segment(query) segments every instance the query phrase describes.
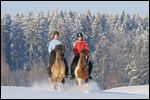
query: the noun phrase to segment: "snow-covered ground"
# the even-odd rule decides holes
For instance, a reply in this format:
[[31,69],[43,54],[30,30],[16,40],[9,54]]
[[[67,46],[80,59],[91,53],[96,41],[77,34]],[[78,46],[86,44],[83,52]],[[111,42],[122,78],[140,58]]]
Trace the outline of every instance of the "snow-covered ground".
[[58,90],[54,90],[53,85],[48,83],[43,82],[41,83],[34,83],[32,87],[24,87],[6,86],[1,86],[1,98],[4,99],[8,98],[21,99],[25,99],[23,98],[29,99],[33,99],[44,98],[42,99],[56,98],[61,99],[68,98],[72,99],[73,98],[79,99],[80,98],[88,99],[92,98],[107,99],[124,99],[128,98],[135,99],[148,99],[149,97],[149,85],[137,86],[132,86],[122,87],[105,90],[100,90],[97,85],[96,82],[92,81],[89,82],[89,84],[86,84],[81,87],[76,86],[76,85],[73,81],[71,82],[65,82],[67,83],[63,86],[60,86]]
[[134,85],[136,86],[132,86],[120,87],[111,89],[105,90],[105,92],[109,92],[122,93],[127,93],[136,94],[140,94],[149,95],[149,85],[136,85],[138,86]]

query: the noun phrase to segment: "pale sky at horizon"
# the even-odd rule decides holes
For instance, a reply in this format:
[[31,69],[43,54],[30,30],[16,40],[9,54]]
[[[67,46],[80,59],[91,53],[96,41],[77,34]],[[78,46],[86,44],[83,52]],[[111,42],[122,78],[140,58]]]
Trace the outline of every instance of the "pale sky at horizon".
[[135,13],[139,13],[139,15],[144,16],[146,15],[149,16],[149,1],[1,1],[1,14],[3,17],[6,13],[11,15],[14,16],[18,13],[21,14],[21,13],[28,14],[29,12],[38,13],[42,11],[45,13],[47,13],[48,10],[51,11],[58,9],[58,11],[71,11],[69,10],[74,11],[80,13],[84,13],[88,10],[90,10],[92,14],[96,14],[98,12],[108,14],[120,14],[123,10],[124,12],[129,14],[132,15]]

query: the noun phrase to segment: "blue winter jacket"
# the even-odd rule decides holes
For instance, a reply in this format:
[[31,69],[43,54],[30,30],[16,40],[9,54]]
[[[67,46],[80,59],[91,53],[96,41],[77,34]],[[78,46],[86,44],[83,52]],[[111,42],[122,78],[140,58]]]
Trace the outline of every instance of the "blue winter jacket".
[[50,41],[48,49],[49,53],[58,45],[63,43],[58,40],[53,39],[53,40]]

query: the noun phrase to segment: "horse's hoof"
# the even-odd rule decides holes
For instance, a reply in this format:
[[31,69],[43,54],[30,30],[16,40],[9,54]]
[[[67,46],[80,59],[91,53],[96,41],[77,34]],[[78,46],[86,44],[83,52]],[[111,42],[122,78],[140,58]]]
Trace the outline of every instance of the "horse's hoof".
[[57,86],[55,84],[54,89],[57,90]]
[[62,82],[63,85],[65,83],[65,79],[64,79],[60,82]]
[[55,91],[56,89],[56,87],[54,86]]
[[85,80],[85,83],[88,83],[89,80],[87,80],[89,79]]

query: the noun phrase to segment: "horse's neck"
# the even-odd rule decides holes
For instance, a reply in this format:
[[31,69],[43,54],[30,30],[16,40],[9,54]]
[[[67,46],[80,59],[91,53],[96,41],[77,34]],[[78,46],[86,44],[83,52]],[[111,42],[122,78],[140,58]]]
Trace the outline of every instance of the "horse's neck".
[[55,63],[60,64],[62,60],[61,59],[56,57],[55,59]]
[[[82,62],[84,62],[84,58],[82,57],[80,57],[78,62],[78,66],[82,68],[86,65]],[[82,66],[81,67],[81,65],[82,65]]]

